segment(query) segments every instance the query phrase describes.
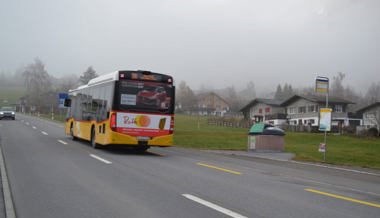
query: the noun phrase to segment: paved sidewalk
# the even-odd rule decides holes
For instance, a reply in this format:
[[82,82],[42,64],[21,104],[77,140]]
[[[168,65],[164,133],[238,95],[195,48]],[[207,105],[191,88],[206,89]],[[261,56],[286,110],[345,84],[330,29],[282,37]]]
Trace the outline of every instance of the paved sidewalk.
[[358,167],[350,166],[343,166],[324,163],[314,163],[310,162],[296,161],[292,160],[295,155],[292,153],[277,152],[263,151],[256,152],[252,151],[243,151],[223,150],[205,150],[203,151],[211,153],[224,155],[239,156],[256,158],[260,158],[278,161],[284,161],[297,164],[313,166],[318,167],[328,168],[332,169],[358,173],[377,176],[380,176],[380,170],[367,168]]

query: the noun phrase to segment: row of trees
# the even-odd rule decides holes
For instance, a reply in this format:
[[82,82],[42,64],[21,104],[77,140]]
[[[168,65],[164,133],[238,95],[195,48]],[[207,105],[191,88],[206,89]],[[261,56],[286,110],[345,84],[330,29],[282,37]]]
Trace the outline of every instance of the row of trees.
[[82,74],[79,78],[75,75],[66,76],[58,79],[50,75],[47,71],[43,62],[39,58],[35,58],[34,62],[20,69],[13,75],[6,76],[4,72],[1,73],[0,76],[1,85],[12,85],[10,86],[19,85],[24,85],[27,93],[23,98],[23,103],[28,106],[35,106],[37,110],[42,111],[47,108],[50,108],[56,102],[58,93],[61,92],[66,92],[70,89],[76,88],[78,86],[82,84],[87,84],[89,80],[98,76],[95,70],[91,66],[84,72]]
[[[0,73],[0,85],[25,85],[27,94],[24,99],[29,103],[37,106],[45,104],[50,95],[54,101],[56,98],[56,94],[60,92],[65,92],[82,84],[87,84],[89,80],[98,76],[95,70],[90,65],[80,76],[72,75],[62,77],[58,79],[50,75],[45,68],[44,64],[40,59],[36,58],[34,62],[15,72],[12,76],[7,75],[3,72]],[[176,103],[184,108],[192,108],[196,107],[197,98],[197,94],[210,92],[214,92],[226,100],[230,105],[231,112],[237,112],[250,101],[257,97],[254,83],[250,80],[243,89],[237,91],[234,86],[230,86],[223,89],[212,89],[202,86],[199,91],[194,91],[185,81],[181,81],[177,86]],[[356,104],[350,107],[352,111],[359,108],[374,102],[380,101],[380,82],[375,82],[370,85],[364,95],[355,91],[352,87],[344,85],[344,80],[347,76],[343,73],[339,72],[332,79],[330,83],[330,95],[354,101]],[[284,85],[278,84],[275,91],[264,97],[278,99],[279,101],[284,100],[295,94],[314,94],[314,87],[305,87],[296,89],[290,84],[285,83]]]
[[[257,97],[254,84],[251,80],[242,91],[236,91],[233,85],[224,89],[215,90],[202,87],[200,91],[195,91],[188,86],[183,80],[177,87],[177,104],[182,106],[183,108],[187,108],[196,106],[197,97],[196,93],[201,93],[212,92],[216,93],[227,101],[231,106],[231,111],[236,112],[238,111],[252,100]],[[353,101],[357,104],[350,105],[349,111],[354,111],[369,104],[380,101],[380,82],[375,82],[370,85],[364,95],[358,92],[351,87],[344,85],[344,80],[347,75],[339,71],[332,79],[330,83],[330,95],[336,97]],[[296,94],[305,95],[315,95],[315,87],[293,88],[291,84],[284,83],[284,85],[278,84],[275,91],[264,96],[267,98],[273,98],[282,101]]]
[[220,96],[228,102],[230,106],[230,110],[234,112],[238,111],[249,101],[256,98],[256,92],[254,83],[252,81],[248,82],[243,90],[237,91],[234,86],[230,86],[223,89],[216,90],[207,88],[203,86],[198,91],[194,91],[189,87],[185,81],[181,81],[176,88],[176,104],[181,105],[182,109],[187,110],[191,110],[197,107],[196,102],[197,104],[197,98],[198,94],[214,92]]

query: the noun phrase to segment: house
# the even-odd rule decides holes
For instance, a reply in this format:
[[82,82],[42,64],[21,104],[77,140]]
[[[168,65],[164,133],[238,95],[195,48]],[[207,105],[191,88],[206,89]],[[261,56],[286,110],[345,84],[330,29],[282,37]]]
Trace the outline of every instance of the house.
[[206,93],[198,95],[197,98],[197,113],[200,115],[207,115],[222,116],[230,110],[230,107],[228,102],[218,95],[213,92],[209,92],[211,93]]
[[[326,107],[326,96],[308,95],[295,95],[284,101],[281,105],[286,108],[287,115],[288,121],[290,125],[300,125],[319,126],[319,109]],[[347,110],[347,106],[350,104],[354,104],[353,102],[343,99],[335,97],[329,97],[329,108],[332,108],[332,126],[334,127],[350,126],[350,121]]]
[[376,127],[379,131],[380,130],[380,101],[373,103],[362,108],[356,112],[362,114],[363,124],[366,128]]
[[279,125],[285,123],[286,123],[286,119],[285,108],[281,106],[281,102],[278,100],[272,99],[256,98],[250,102],[239,111],[243,113],[245,119],[247,120],[251,120],[257,122],[265,122],[270,123],[274,125]]

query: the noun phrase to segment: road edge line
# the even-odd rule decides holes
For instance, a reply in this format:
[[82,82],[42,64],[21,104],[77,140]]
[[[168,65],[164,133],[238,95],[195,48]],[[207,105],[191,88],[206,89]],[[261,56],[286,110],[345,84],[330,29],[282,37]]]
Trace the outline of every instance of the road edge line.
[[12,195],[6,170],[6,168],[3,154],[2,149],[2,141],[0,138],[0,161],[1,179],[3,192],[4,202],[5,212],[6,218],[16,218],[16,213],[15,209]]

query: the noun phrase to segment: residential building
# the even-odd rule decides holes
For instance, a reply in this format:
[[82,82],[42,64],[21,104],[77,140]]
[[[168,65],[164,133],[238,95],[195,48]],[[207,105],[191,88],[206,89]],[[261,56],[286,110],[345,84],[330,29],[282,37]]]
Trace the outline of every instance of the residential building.
[[[290,125],[300,125],[319,126],[319,109],[326,107],[326,96],[307,95],[309,96],[299,95],[295,95],[284,101],[281,105],[286,108],[287,115],[288,121]],[[354,104],[353,102],[343,99],[335,97],[329,97],[329,108],[332,108],[332,126],[342,127],[343,126],[350,126],[350,119],[348,115],[347,109],[347,105]]]
[[279,125],[285,123],[286,123],[286,116],[284,107],[281,106],[281,102],[277,100],[273,99],[256,98],[250,102],[239,111],[243,113],[245,119],[250,120],[257,122],[265,122],[270,123],[274,125]]
[[198,95],[197,98],[197,113],[201,115],[203,115],[224,116],[230,109],[229,103],[221,97],[213,92],[209,92],[211,93],[206,93]]
[[358,113],[362,114],[363,121],[363,125],[367,128],[375,127],[376,128],[379,130],[380,130],[380,101],[373,103],[362,108],[357,111]]

